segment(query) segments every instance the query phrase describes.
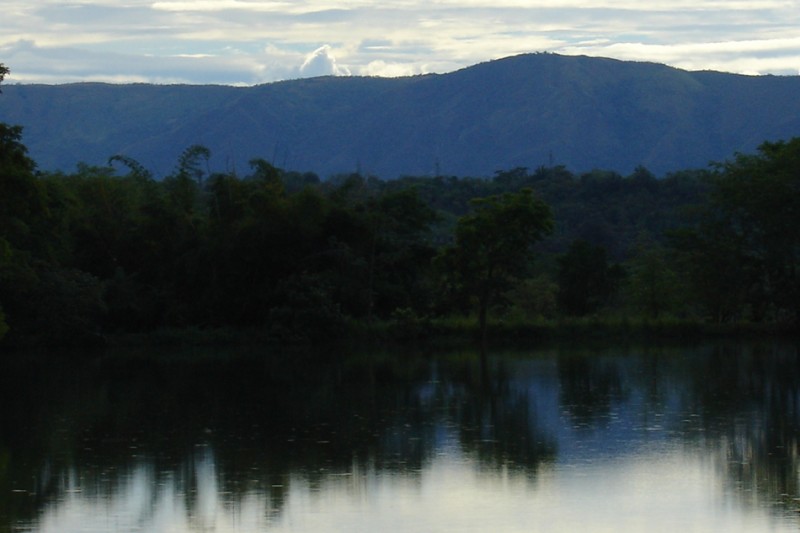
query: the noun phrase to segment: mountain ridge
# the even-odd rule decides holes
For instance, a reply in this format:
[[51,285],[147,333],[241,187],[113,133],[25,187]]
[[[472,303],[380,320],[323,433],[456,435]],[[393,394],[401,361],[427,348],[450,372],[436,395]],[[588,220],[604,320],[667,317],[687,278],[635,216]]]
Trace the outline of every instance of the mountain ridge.
[[628,173],[641,164],[657,174],[698,167],[752,150],[763,141],[800,136],[800,76],[749,76],[708,71],[687,71],[656,63],[539,53],[519,55],[482,63],[445,74],[431,74],[400,78],[324,77],[284,81],[248,87],[212,85],[171,85],[82,83],[65,85],[5,85],[0,100],[0,121],[22,125],[30,154],[44,170],[70,171],[80,161],[101,166],[115,153],[133,157],[162,177],[170,173],[184,148],[198,143],[212,150],[211,170],[246,173],[248,160],[260,157],[286,169],[315,172],[323,176],[358,171],[389,179],[403,175],[433,175],[487,176],[504,169],[561,163],[577,173],[596,168]]

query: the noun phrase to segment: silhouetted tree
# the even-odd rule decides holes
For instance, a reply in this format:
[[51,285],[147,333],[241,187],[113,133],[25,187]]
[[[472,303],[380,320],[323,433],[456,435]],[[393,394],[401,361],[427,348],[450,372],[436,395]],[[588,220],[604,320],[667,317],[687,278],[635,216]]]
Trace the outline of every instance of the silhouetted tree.
[[734,159],[717,165],[710,182],[709,201],[705,204],[699,224],[673,235],[673,244],[685,259],[695,292],[706,309],[717,321],[740,319],[796,321],[800,312],[800,227],[797,223],[797,214],[800,209],[800,137],[787,141],[763,143],[755,155],[737,154]]
[[656,319],[665,314],[675,310],[684,290],[684,285],[671,264],[668,252],[666,248],[648,239],[642,238],[635,251],[633,257],[627,262],[628,277],[627,284],[628,296],[634,308],[649,318]]
[[[6,75],[10,74],[10,69],[7,67],[2,63],[0,63],[0,83],[2,83]],[[1,89],[0,93],[2,93]]]
[[564,314],[575,316],[582,316],[596,312],[608,303],[612,295],[616,290],[621,273],[618,268],[614,268],[609,265],[605,249],[600,246],[594,246],[583,240],[575,240],[566,253],[558,259],[558,304]]
[[469,295],[477,304],[481,336],[485,339],[488,312],[491,307],[514,279],[524,276],[527,272],[533,255],[533,245],[552,231],[553,223],[551,211],[548,205],[534,195],[532,189],[524,189],[518,192],[473,200],[473,212],[459,218],[456,228],[455,244],[444,249],[439,258],[439,264],[449,273],[451,288]]

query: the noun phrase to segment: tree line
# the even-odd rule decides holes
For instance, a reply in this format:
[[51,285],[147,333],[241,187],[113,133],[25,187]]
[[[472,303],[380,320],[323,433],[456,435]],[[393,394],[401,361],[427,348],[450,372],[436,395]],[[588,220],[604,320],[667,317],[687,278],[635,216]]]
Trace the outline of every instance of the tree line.
[[246,176],[208,171],[211,154],[204,146],[191,146],[178,157],[173,173],[159,180],[132,158],[114,155],[105,166],[80,165],[71,173],[38,171],[22,140],[22,127],[0,124],[0,333],[6,346],[39,343],[62,345],[96,342],[109,333],[148,332],[166,328],[256,328],[278,339],[324,340],[339,337],[356,325],[417,324],[457,317],[473,317],[476,329],[484,331],[488,320],[557,321],[569,317],[632,317],[653,320],[673,318],[715,323],[754,322],[796,326],[798,314],[800,139],[762,144],[756,154],[741,154],[703,170],[689,170],[657,178],[640,166],[629,177],[602,170],[577,175],[560,166],[498,171],[492,178],[410,177],[388,181],[355,173],[322,180],[314,174],[285,171],[262,159],[254,159]]

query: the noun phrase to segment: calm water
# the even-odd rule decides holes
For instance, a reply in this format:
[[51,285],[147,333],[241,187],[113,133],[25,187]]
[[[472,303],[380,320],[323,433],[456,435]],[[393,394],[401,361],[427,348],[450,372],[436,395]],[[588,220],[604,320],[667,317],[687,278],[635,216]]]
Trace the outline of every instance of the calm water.
[[734,344],[684,348],[555,349],[489,353],[485,360],[473,352],[376,354],[358,356],[294,354],[277,360],[266,354],[178,354],[72,359],[37,356],[0,362],[0,532],[330,532],[727,531],[797,531],[800,526],[798,439],[800,432],[800,356],[796,345],[740,346]]

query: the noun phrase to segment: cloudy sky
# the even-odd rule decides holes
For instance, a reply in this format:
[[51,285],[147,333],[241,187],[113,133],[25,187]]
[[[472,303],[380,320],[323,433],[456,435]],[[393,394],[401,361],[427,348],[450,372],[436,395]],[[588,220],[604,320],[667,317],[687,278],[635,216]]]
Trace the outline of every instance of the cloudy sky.
[[381,0],[57,0],[4,0],[0,22],[0,61],[13,70],[6,83],[59,83],[81,81],[232,84],[245,85],[326,74],[392,76],[447,72],[480,62],[521,53],[539,51],[653,61],[691,70],[709,69],[750,74],[798,74],[800,70],[800,0]]

